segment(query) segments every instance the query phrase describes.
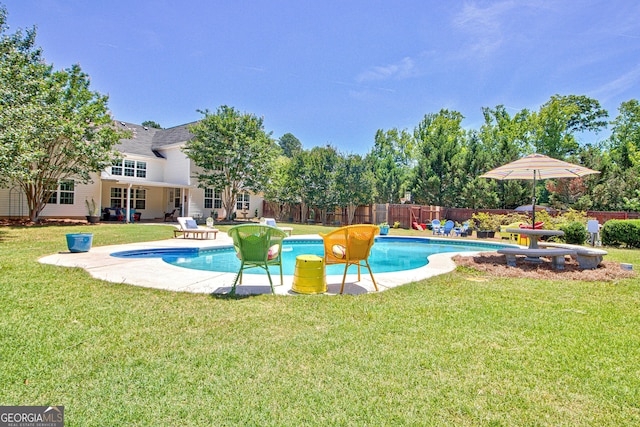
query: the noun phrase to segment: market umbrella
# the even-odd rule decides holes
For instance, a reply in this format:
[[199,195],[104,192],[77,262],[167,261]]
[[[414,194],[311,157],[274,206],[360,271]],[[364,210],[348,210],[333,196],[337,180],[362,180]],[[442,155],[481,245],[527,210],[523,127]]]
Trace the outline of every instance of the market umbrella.
[[532,154],[494,169],[487,172],[479,177],[486,178],[491,178],[501,180],[517,180],[515,179],[529,180],[533,179],[532,212],[532,226],[535,226],[535,206],[536,201],[535,192],[536,181],[544,179],[561,178],[573,178],[601,172],[539,154]]

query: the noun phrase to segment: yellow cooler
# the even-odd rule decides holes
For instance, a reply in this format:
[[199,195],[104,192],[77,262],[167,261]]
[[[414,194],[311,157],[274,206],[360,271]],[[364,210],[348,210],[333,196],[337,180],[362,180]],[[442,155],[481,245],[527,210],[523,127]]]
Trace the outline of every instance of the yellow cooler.
[[323,258],[316,255],[300,255],[296,257],[296,264],[292,287],[292,291],[304,294],[315,294],[327,292],[326,278]]

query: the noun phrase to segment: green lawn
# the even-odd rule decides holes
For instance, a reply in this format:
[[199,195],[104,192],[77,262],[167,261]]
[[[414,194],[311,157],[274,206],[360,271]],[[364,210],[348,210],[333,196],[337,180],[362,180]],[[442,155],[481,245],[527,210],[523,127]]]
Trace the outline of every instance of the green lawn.
[[[162,239],[173,235],[169,226],[110,225],[101,226],[0,228],[0,405],[64,405],[66,426],[191,426],[254,425],[258,426],[367,425],[612,426],[640,425],[640,278],[607,283],[523,280],[489,277],[467,269],[382,292],[360,296],[313,296],[287,297],[267,295],[233,298],[159,291],[93,280],[86,271],[38,264],[39,256],[67,250],[63,235],[69,232],[93,231],[95,245]],[[639,270],[640,251],[612,250],[607,259],[634,263],[634,269]],[[295,225],[297,235],[327,229],[320,227]]]

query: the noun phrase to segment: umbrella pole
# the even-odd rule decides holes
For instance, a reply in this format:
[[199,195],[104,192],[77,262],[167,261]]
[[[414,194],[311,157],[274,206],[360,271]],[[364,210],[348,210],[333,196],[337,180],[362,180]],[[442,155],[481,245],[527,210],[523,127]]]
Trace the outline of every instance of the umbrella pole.
[[532,198],[532,229],[535,229],[535,217],[536,197],[535,189],[536,185],[536,174],[534,169],[533,183]]

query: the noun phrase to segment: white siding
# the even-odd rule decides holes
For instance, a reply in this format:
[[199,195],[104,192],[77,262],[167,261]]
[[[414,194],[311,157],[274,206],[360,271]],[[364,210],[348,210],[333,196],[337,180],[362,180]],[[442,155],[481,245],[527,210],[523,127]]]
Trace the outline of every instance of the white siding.
[[163,150],[162,153],[166,158],[166,164],[163,181],[176,184],[189,185],[191,181],[191,162],[179,148],[170,148],[172,149]]

